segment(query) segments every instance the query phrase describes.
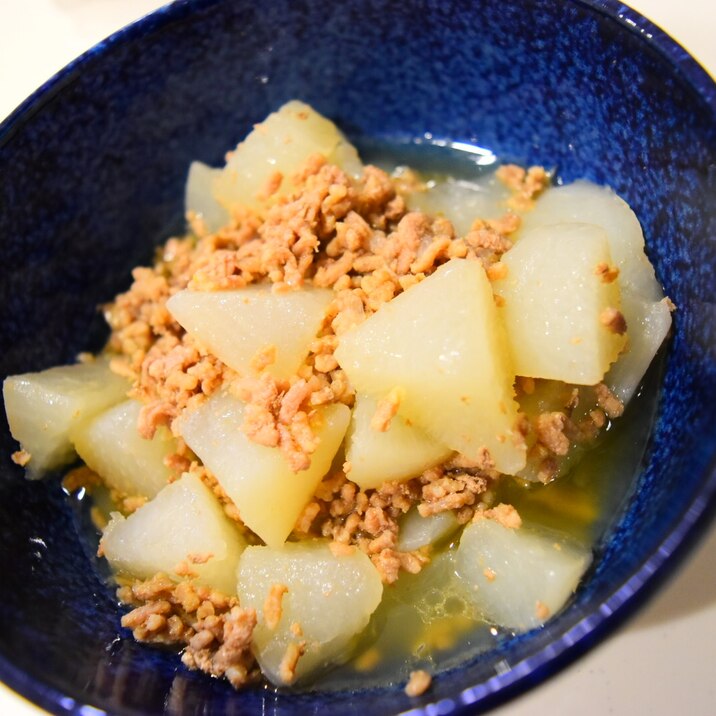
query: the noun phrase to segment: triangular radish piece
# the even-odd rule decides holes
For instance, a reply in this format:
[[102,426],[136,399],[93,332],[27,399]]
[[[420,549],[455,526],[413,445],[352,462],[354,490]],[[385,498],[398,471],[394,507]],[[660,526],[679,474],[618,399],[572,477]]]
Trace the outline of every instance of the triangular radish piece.
[[308,352],[310,343],[315,337],[322,323],[325,311],[333,296],[331,290],[307,288],[297,291],[274,293],[269,285],[257,285],[229,291],[200,291],[184,290],[177,293],[168,300],[167,307],[173,316],[189,334],[230,367],[244,375],[252,372],[252,361],[263,350],[275,348],[275,361],[267,369],[277,377],[287,378],[295,373]]
[[291,532],[300,514],[313,495],[319,483],[328,470],[345,434],[351,413],[346,405],[336,404],[317,410],[311,425],[321,442],[311,457],[311,465],[307,470],[294,473],[278,448],[265,446],[252,442],[242,430],[245,406],[242,401],[226,393],[217,393],[199,408],[184,415],[179,421],[179,431],[186,442],[213,474],[239,510],[242,521],[271,547],[280,547]]
[[346,442],[346,460],[351,466],[347,477],[364,489],[376,488],[385,482],[410,479],[420,474],[426,469],[444,461],[452,452],[449,448],[429,437],[423,430],[409,423],[400,415],[394,416],[387,431],[379,431],[370,426],[378,405],[377,401],[367,395],[357,395]]
[[236,526],[225,514],[221,505],[208,487],[196,476],[186,473],[177,481],[163,488],[156,497],[125,519],[120,513],[114,513],[104,532],[101,543],[103,552],[115,572],[147,580],[159,572],[166,573],[177,582],[184,577],[196,577],[198,582],[230,595],[236,593],[236,570],[239,557],[247,544]]
[[525,465],[524,441],[516,426],[518,417],[513,388],[514,374],[495,306],[490,283],[481,264],[476,261],[453,259],[427,278],[386,304],[364,322],[343,336],[335,355],[356,390],[381,398],[394,390],[403,395],[398,413],[425,430],[436,440],[474,460],[482,459],[486,447],[498,471],[513,473]]

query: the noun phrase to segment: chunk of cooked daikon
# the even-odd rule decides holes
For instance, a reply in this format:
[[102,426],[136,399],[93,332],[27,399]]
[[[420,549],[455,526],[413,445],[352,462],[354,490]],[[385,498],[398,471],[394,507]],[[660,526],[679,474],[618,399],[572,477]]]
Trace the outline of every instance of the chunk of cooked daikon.
[[660,300],[664,294],[655,276],[654,269],[646,255],[644,238],[640,223],[629,205],[608,187],[599,186],[585,180],[580,180],[568,185],[548,188],[538,199],[533,209],[525,213],[519,236],[525,235],[535,228],[547,225],[565,223],[583,223],[599,226],[605,230],[612,259],[618,269],[621,286],[652,300]]
[[433,545],[441,541],[458,529],[459,524],[453,510],[447,510],[425,517],[421,516],[416,508],[411,508],[401,520],[397,549],[401,551],[413,551],[429,545]]
[[457,236],[463,236],[469,232],[475,219],[497,219],[505,213],[505,203],[510,194],[504,185],[492,176],[472,181],[448,179],[429,182],[424,191],[416,191],[406,195],[406,203],[410,209],[437,216],[444,216],[452,222]]
[[467,594],[488,622],[517,631],[526,631],[542,624],[561,609],[573,593],[591,561],[591,554],[587,549],[559,534],[542,528],[523,526],[517,529],[504,526],[492,519],[482,518],[475,521],[463,531],[456,557],[456,569]]
[[128,382],[111,371],[106,360],[97,360],[92,362],[51,368],[40,372],[10,376],[3,382],[3,396],[7,418],[12,435],[31,456],[26,471],[28,478],[40,478],[45,473],[70,463],[75,458],[75,452],[69,437],[70,430],[110,406],[122,401],[130,387]]
[[237,398],[223,392],[216,394],[197,409],[185,414],[179,419],[177,427],[185,441],[212,473],[239,510],[243,522],[271,547],[280,547],[292,530],[300,514],[313,495],[319,483],[328,470],[345,434],[350,418],[350,408],[341,404],[335,404],[318,409],[310,422],[320,442],[311,459],[310,468],[295,474],[278,448],[265,446],[251,441],[243,431],[245,404]]
[[230,219],[228,211],[217,202],[213,192],[214,183],[221,174],[223,169],[210,167],[198,161],[193,161],[190,166],[185,189],[185,211],[193,213],[203,221],[206,229],[212,233],[227,225]]
[[[325,541],[304,541],[297,543],[288,543],[280,549],[265,547],[248,547],[241,557],[238,572],[238,593],[242,608],[256,608],[258,621],[254,634],[254,649],[263,673],[274,684],[285,685],[307,677],[325,668],[342,662],[350,656],[354,637],[364,629],[382,597],[382,583],[377,571],[367,556],[355,547],[345,547],[345,554],[333,553]],[[291,656],[301,652],[294,670],[290,668]]]
[[510,345],[515,372],[519,375],[540,378],[548,378],[577,384],[592,385],[600,382],[625,345],[627,327],[623,321],[618,280],[609,277],[608,271],[612,263],[608,240],[602,228],[585,224],[558,224],[538,228],[524,234],[514,247],[503,255],[502,262],[506,269],[506,276],[493,283],[495,293],[502,299],[500,311]]
[[363,170],[355,149],[345,138],[334,124],[304,103],[294,100],[287,103],[256,126],[228,157],[226,166],[213,182],[213,192],[220,206],[230,210],[234,205],[242,205],[254,209],[261,209],[260,194],[279,172],[282,178],[280,186],[274,195],[279,196],[290,192],[294,186],[292,177],[312,154],[323,154],[329,162],[339,164],[348,174],[359,175]]
[[163,460],[176,450],[176,441],[165,427],[160,427],[151,440],[141,438],[137,428],[141,404],[134,400],[127,400],[84,422],[71,431],[70,437],[80,458],[95,472],[100,475],[108,486],[128,496],[143,496],[151,499],[169,482],[170,472]]
[[376,430],[371,424],[379,403],[368,395],[357,395],[346,439],[346,460],[350,464],[349,479],[364,489],[376,488],[385,482],[410,479],[448,458],[452,451],[444,445],[436,441],[414,425],[409,424],[402,416],[395,415],[386,431]]
[[189,334],[230,367],[244,375],[255,372],[251,364],[263,352],[274,352],[273,361],[266,367],[273,376],[287,378],[294,374],[309,351],[310,342],[314,339],[322,323],[326,309],[334,294],[330,289],[309,288],[283,293],[273,293],[270,285],[254,285],[239,289],[224,291],[204,291],[182,290],[173,295],[166,304],[171,314]]
[[595,185],[587,181],[581,180],[565,186],[550,188],[537,201],[534,209],[524,215],[520,236],[536,227],[550,224],[576,221],[600,226],[606,231],[612,257],[618,269],[623,302],[622,311],[630,329],[627,348],[613,367],[606,380],[613,392],[626,403],[632,396],[658,349],[669,332],[671,317],[667,303],[663,302],[664,294],[646,254],[643,232],[636,216],[629,206],[609,188]]
[[474,460],[483,458],[486,447],[498,471],[513,473],[525,465],[525,444],[517,428],[518,419],[513,387],[515,375],[493,298],[492,289],[480,262],[454,258],[421,282],[385,304],[361,324],[342,335],[335,356],[356,390],[380,399],[392,392],[401,396],[399,414],[425,431],[434,439]]
[[671,310],[667,298],[654,301],[625,290],[622,294],[622,305],[629,329],[626,347],[624,351],[605,377],[605,382],[613,393],[625,404],[631,399],[658,350],[668,334],[672,323]]
[[147,580],[161,571],[176,581],[189,578],[229,595],[236,594],[236,571],[239,557],[246,546],[245,540],[209,488],[196,476],[186,473],[178,480],[164,487],[154,498],[128,517],[114,512],[100,542],[103,553],[117,574]]

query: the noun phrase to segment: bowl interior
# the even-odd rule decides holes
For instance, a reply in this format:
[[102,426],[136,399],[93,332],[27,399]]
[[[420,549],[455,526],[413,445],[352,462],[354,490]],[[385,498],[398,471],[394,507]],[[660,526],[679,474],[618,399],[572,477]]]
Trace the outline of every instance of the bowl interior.
[[[291,97],[305,100],[336,121],[352,137],[399,141],[430,137],[477,144],[508,160],[554,166],[565,182],[581,177],[610,185],[629,202],[641,219],[657,274],[678,308],[657,417],[635,492],[602,544],[599,564],[570,607],[540,632],[503,642],[497,650],[441,675],[423,701],[410,701],[398,688],[351,694],[286,696],[262,689],[236,694],[226,684],[177,668],[174,655],[140,647],[119,630],[119,614],[111,591],[97,574],[57,482],[28,483],[6,458],[1,462],[0,493],[0,667],[4,680],[54,711],[74,711],[85,703],[116,713],[248,713],[305,714],[327,708],[345,714],[362,712],[368,700],[377,713],[397,712],[431,700],[444,701],[440,713],[458,710],[522,679],[535,680],[550,669],[550,659],[590,641],[682,540],[714,491],[716,395],[716,307],[713,276],[716,265],[716,94],[713,83],[682,51],[642,19],[617,4],[541,0],[331,3],[310,0],[257,3],[208,0],[194,3],[178,2],[97,48],[67,70],[0,129],[0,376],[71,362],[78,351],[99,348],[105,335],[96,307],[128,285],[130,268],[151,258],[153,247],[182,225],[183,182],[191,159],[214,163],[260,119]],[[0,455],[14,450],[2,416]],[[617,17],[619,11],[649,30],[650,40]]]

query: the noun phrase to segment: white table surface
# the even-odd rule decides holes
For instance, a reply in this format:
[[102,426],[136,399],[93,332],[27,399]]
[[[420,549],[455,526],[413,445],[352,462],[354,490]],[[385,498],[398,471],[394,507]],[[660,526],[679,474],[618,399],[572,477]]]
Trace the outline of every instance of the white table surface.
[[[682,715],[687,716],[710,716],[716,713],[716,528],[715,524],[674,579],[628,624],[586,656],[537,689],[531,691],[495,711],[496,716],[525,716],[578,713],[582,716]],[[116,29],[163,4],[160,0],[0,0],[0,119],[10,113],[27,95],[73,58]],[[667,31],[716,76],[716,0],[633,0],[630,4]],[[0,684],[0,716],[37,716],[41,711]]]

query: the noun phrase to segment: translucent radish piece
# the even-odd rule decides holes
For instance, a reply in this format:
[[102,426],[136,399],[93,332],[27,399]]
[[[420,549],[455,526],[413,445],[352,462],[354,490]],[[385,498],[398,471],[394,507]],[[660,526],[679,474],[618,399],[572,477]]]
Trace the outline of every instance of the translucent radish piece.
[[213,191],[219,205],[229,210],[236,205],[241,205],[254,209],[261,209],[262,201],[259,195],[278,171],[283,177],[276,196],[290,192],[294,186],[292,177],[312,154],[323,154],[330,162],[339,163],[349,174],[359,174],[362,170],[355,148],[346,140],[333,123],[302,102],[293,100],[284,105],[276,112],[271,114],[246,137],[229,156],[226,166],[213,182]]
[[344,172],[352,177],[357,179],[362,176],[364,167],[356,149],[344,135],[339,131],[340,138],[337,144],[327,157],[328,162],[341,168]]
[[491,519],[479,519],[466,527],[462,535],[456,557],[456,568],[466,592],[488,622],[520,632],[542,625],[546,620],[561,610],[574,591],[591,561],[591,553],[580,545],[558,534],[542,529],[523,526],[518,529],[508,528]]
[[287,378],[294,374],[308,353],[310,344],[319,330],[327,307],[333,296],[332,290],[310,288],[284,293],[273,293],[269,285],[256,285],[229,291],[201,291],[183,290],[173,295],[166,304],[169,311],[189,334],[230,367],[244,375],[252,373],[252,361],[261,351],[271,347],[275,348],[275,361],[267,367],[273,376]]
[[622,309],[618,280],[605,281],[598,268],[612,266],[606,233],[600,227],[584,224],[558,224],[538,228],[524,234],[517,244],[503,256],[502,261],[507,270],[506,277],[493,283],[495,293],[502,298],[500,312],[506,328],[515,370],[518,375],[559,380],[575,384],[592,385],[600,382],[625,345],[624,327],[610,326],[604,322],[605,311]]
[[631,398],[658,349],[669,331],[671,318],[667,303],[663,302],[664,293],[655,276],[654,269],[645,254],[644,237],[638,220],[632,209],[608,187],[601,187],[582,180],[566,186],[551,188],[537,201],[535,208],[524,216],[522,233],[538,225],[569,221],[585,222],[601,226],[607,231],[611,254],[618,268],[623,300],[623,311],[629,331],[628,347],[605,379],[613,392],[625,403]]
[[164,487],[155,498],[126,518],[114,512],[100,542],[104,554],[116,574],[148,579],[161,571],[176,581],[190,578],[228,595],[236,594],[236,572],[239,556],[246,546],[246,542],[209,488],[197,477],[187,473],[179,480]]
[[25,475],[33,479],[42,477],[45,473],[68,464],[75,458],[75,452],[69,437],[71,430],[108,407],[123,400],[130,386],[126,380],[111,372],[106,361],[98,360],[93,362],[52,368],[40,372],[17,375],[6,378],[3,384],[3,395],[8,422],[12,435],[31,456]]
[[197,409],[184,415],[179,421],[178,427],[183,438],[216,478],[238,509],[244,523],[269,545],[278,549],[287,538],[302,511],[313,495],[319,483],[328,470],[345,434],[350,418],[350,411],[345,405],[336,404],[317,410],[312,422],[321,443],[311,457],[311,464],[308,470],[294,473],[278,448],[268,447],[252,442],[242,430],[245,403],[225,393],[218,393]]
[[[279,550],[266,547],[248,547],[241,557],[238,573],[238,594],[242,607],[256,609],[259,621],[253,635],[255,652],[263,673],[277,686],[292,682],[290,675],[282,672],[281,664],[288,649],[304,646],[306,651],[298,660],[294,680],[300,680],[347,659],[350,655],[353,640],[367,625],[371,615],[380,602],[383,589],[379,574],[368,557],[356,548],[350,554],[334,555],[324,541],[305,541],[297,543],[288,543]],[[264,606],[273,585],[284,585],[287,589],[280,601],[277,624],[267,623]]]
[[194,213],[203,221],[206,228],[210,233],[215,232],[229,223],[229,213],[217,201],[214,195],[213,187],[216,180],[222,173],[222,169],[210,167],[196,160],[190,166],[185,189],[185,211]]
[[387,431],[381,432],[371,427],[371,423],[379,403],[368,395],[358,395],[353,409],[351,422],[346,439],[346,459],[351,467],[348,477],[363,489],[376,488],[385,482],[409,479],[418,475],[428,468],[441,462],[449,457],[452,451],[448,448],[432,439],[423,431],[407,422],[400,415],[393,418]]
[[536,202],[534,208],[524,214],[520,237],[539,226],[561,223],[585,223],[602,227],[606,231],[612,258],[620,271],[620,280],[622,287],[654,301],[660,300],[664,295],[655,275],[654,270],[645,253],[644,237],[639,221],[630,207],[611,188],[599,186],[584,180],[580,180],[568,185],[550,188],[543,193]]
[[416,508],[412,508],[401,520],[397,549],[403,551],[411,551],[440,542],[458,529],[459,524],[453,512],[449,510],[425,517],[421,516]]
[[342,336],[335,356],[356,390],[380,399],[395,389],[402,395],[399,414],[427,432],[432,438],[477,461],[486,447],[499,471],[513,473],[525,465],[524,442],[516,427],[517,413],[513,387],[515,376],[493,298],[492,290],[481,263],[454,258],[421,282],[398,296],[358,326]]
[[163,460],[176,450],[176,441],[166,428],[160,428],[151,440],[144,439],[139,434],[137,427],[141,404],[134,400],[127,400],[101,413],[90,420],[83,423],[71,432],[70,437],[80,458],[111,487],[126,495],[152,498],[169,482],[170,472]]
[[456,235],[463,236],[469,232],[475,219],[497,219],[506,212],[506,203],[509,193],[502,183],[493,177],[475,182],[451,179],[441,180],[430,183],[425,191],[417,191],[406,195],[406,201],[409,208],[433,215],[440,215],[449,219],[455,227]]
[[606,383],[614,394],[625,404],[631,399],[653,359],[669,332],[672,320],[667,298],[655,302],[625,290],[622,294],[622,306],[628,328],[628,339],[626,348],[605,378]]

